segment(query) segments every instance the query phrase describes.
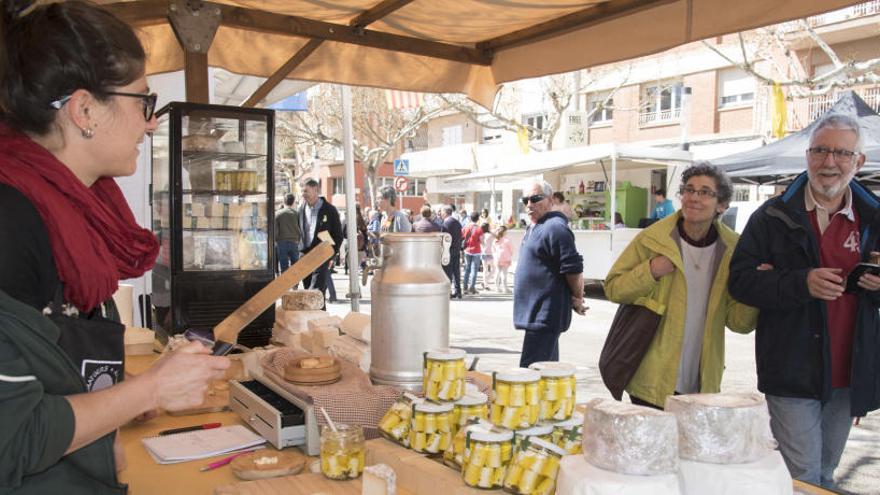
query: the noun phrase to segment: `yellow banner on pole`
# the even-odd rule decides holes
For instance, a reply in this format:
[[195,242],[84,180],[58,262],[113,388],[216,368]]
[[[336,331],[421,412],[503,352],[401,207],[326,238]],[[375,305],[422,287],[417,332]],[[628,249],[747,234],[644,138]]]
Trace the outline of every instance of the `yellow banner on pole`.
[[518,128],[517,134],[517,138],[519,146],[523,154],[528,154],[530,148],[529,143],[529,133],[526,128],[522,126]]
[[772,94],[771,98],[772,104],[772,125],[771,132],[773,137],[778,138],[784,137],[786,133],[787,115],[785,96],[779,83],[774,83],[772,90]]

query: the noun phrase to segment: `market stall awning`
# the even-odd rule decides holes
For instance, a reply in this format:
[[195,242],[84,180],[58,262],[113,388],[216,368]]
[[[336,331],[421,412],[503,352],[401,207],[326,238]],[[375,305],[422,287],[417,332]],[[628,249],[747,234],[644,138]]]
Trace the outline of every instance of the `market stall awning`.
[[445,183],[463,182],[493,178],[497,181],[516,181],[548,172],[565,169],[571,173],[599,171],[605,166],[610,174],[612,158],[616,160],[617,170],[665,167],[670,164],[690,163],[692,159],[691,153],[679,149],[654,147],[630,144],[605,143],[589,146],[568,148],[543,152],[513,153],[496,161],[506,163],[502,166],[486,169],[445,179]]
[[[210,3],[199,0],[103,0],[118,15],[138,28],[149,54],[147,73],[154,74],[183,69],[185,65],[219,67],[234,73],[274,78],[333,82],[425,92],[463,93],[490,108],[499,84],[525,78],[560,73],[658,52],[692,41],[811,15],[859,3],[851,0],[738,0],[733,8],[729,0],[558,0],[551,2],[528,2],[505,0],[469,0],[447,1],[425,0],[218,0]],[[197,30],[203,41],[189,39],[190,50],[185,55],[168,20],[171,14],[195,8],[201,11],[200,19],[220,18],[215,34]],[[193,55],[209,46],[205,60]]]

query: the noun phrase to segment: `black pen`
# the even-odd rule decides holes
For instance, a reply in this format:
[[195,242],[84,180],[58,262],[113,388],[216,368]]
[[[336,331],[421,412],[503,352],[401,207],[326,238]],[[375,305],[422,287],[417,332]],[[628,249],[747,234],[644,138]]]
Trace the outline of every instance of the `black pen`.
[[218,423],[211,423],[200,425],[179,428],[171,429],[160,431],[158,435],[161,436],[188,432],[221,427],[223,423],[216,422]]

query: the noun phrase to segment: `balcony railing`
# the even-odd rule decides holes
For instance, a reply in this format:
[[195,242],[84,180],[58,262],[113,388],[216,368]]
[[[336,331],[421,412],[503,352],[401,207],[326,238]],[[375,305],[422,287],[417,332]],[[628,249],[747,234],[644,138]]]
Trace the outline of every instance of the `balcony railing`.
[[[793,132],[802,129],[831,108],[841,95],[838,91],[826,95],[797,100],[789,103],[787,115],[788,122],[787,126],[789,131]],[[854,91],[875,111],[880,112],[880,87],[870,87],[866,88],[854,88]]]
[[[814,16],[806,18],[807,23],[812,27],[818,27],[857,18],[880,14],[880,1],[875,0]],[[799,21],[792,21],[781,24],[784,32],[792,32],[801,30]]]
[[643,112],[639,114],[639,126],[679,121],[682,108],[678,107],[666,110],[659,110]]

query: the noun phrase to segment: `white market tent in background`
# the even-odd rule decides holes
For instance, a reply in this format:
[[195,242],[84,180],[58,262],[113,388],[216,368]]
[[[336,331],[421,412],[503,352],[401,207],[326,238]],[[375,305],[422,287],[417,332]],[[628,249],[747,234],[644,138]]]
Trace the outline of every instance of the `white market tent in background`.
[[[185,70],[187,101],[208,103],[208,67],[215,67],[237,74],[268,78],[242,105],[260,105],[269,93],[284,79],[329,82],[423,92],[462,93],[491,109],[498,88],[505,82],[575,70],[655,53],[689,42],[821,13],[860,3],[852,0],[738,0],[733,6],[729,0],[556,0],[549,2],[499,0],[239,0],[97,0],[136,28],[148,51],[147,75]],[[354,174],[349,113],[344,131],[348,218],[354,217]],[[353,309],[359,292],[353,270],[350,279]],[[350,95],[343,88],[343,111],[350,111]],[[354,222],[349,222],[349,243],[355,243]]]

